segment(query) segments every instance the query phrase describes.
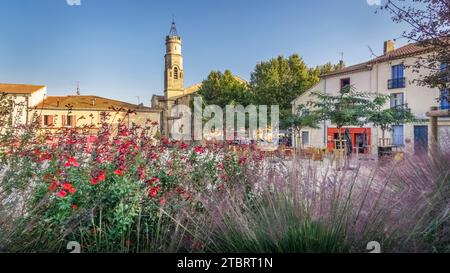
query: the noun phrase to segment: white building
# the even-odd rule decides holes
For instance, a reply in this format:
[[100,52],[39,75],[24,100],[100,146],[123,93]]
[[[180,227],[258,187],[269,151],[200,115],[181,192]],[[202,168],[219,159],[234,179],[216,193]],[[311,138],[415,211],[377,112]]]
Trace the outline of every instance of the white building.
[[4,94],[7,98],[12,100],[13,105],[11,105],[12,111],[11,118],[10,122],[13,126],[21,124],[27,124],[31,118],[29,109],[34,107],[38,104],[45,99],[47,92],[47,87],[43,85],[16,84],[10,84],[0,83],[0,95]]
[[[292,102],[294,112],[300,104],[306,105],[312,99],[311,92],[322,92],[328,94],[337,94],[346,85],[351,85],[357,91],[392,95],[392,99],[387,107],[406,104],[419,121],[413,124],[406,124],[394,126],[392,132],[387,132],[386,137],[389,137],[393,145],[412,151],[423,147],[427,147],[430,142],[429,125],[429,120],[426,114],[432,106],[438,106],[438,99],[441,95],[441,90],[418,86],[412,81],[420,75],[412,71],[409,65],[413,65],[419,56],[427,55],[427,50],[415,44],[409,44],[395,50],[395,44],[391,40],[384,43],[384,54],[370,61],[345,68],[321,76],[320,82],[302,95]],[[302,142],[304,147],[327,147],[329,151],[335,150],[335,139],[337,139],[337,127],[325,121],[318,129],[305,128],[300,135],[294,136],[293,143],[298,147]],[[371,153],[377,153],[378,142],[381,137],[381,130],[375,128],[369,124],[363,128],[349,128],[351,135],[354,150],[361,145],[362,134],[366,134]],[[439,132],[442,137],[450,135],[450,119],[444,118],[439,120]],[[447,108],[448,105],[441,105]]]

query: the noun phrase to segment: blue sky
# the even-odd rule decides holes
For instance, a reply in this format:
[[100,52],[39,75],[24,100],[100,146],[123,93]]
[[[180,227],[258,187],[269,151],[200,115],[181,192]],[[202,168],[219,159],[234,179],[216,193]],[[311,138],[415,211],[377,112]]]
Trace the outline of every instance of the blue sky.
[[[187,86],[200,82],[213,70],[229,69],[246,80],[257,63],[281,55],[287,56],[296,52],[303,57],[308,65],[313,66],[329,61],[337,62],[342,51],[347,64],[353,64],[370,59],[369,44],[376,53],[381,53],[384,40],[399,37],[404,26],[392,23],[386,14],[375,14],[376,6],[369,6],[366,0],[231,0],[224,1],[206,0],[81,0],[81,6],[69,6],[65,0],[0,0],[0,82],[15,83],[46,84],[50,95],[66,95],[75,93],[76,82],[80,81],[82,94],[92,94],[137,103],[138,99],[148,105],[153,94],[163,94],[164,37],[169,32],[171,20],[174,15],[178,30],[184,41],[185,77]],[[405,44],[405,40],[398,40],[397,45]]]

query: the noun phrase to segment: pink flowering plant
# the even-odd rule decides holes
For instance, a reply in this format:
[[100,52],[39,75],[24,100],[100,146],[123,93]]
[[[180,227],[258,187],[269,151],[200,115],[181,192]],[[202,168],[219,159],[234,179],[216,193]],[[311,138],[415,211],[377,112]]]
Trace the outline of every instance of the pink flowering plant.
[[[98,127],[69,128],[41,130],[38,121],[38,113],[30,113],[34,121],[27,125],[15,126],[9,99],[1,98],[0,110],[0,252],[65,252],[68,241],[80,242],[82,252],[352,252],[366,252],[367,243],[373,241],[379,242],[384,252],[449,252],[450,152],[449,140],[436,154],[417,156],[405,154],[405,158],[399,162],[388,159],[377,162],[359,162],[355,169],[335,170],[333,160],[321,164],[294,154],[291,159],[283,159],[276,156],[266,157],[252,145],[235,147],[228,143],[205,145],[172,141],[158,137],[158,123],[148,120],[144,126],[128,124],[104,112]],[[136,114],[125,109],[115,109],[130,115]]]

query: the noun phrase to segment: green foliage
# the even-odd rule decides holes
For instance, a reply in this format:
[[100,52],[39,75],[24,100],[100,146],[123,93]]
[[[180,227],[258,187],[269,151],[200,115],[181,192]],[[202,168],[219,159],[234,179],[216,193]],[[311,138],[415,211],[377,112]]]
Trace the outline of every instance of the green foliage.
[[368,121],[374,124],[374,126],[378,127],[382,130],[383,138],[384,138],[385,131],[390,131],[393,125],[398,125],[413,122],[417,119],[415,117],[412,113],[410,108],[406,105],[400,105],[386,109],[383,109],[390,96],[383,96],[379,95],[374,101],[374,110],[370,113]]
[[318,78],[307,66],[301,57],[295,54],[287,58],[280,56],[271,60],[259,63],[252,74],[250,83],[254,99],[253,102],[256,105],[279,105],[281,121],[285,120],[291,112],[291,102],[296,98],[302,94],[308,89],[318,82]]
[[320,92],[313,92],[314,99],[308,104],[314,108],[313,113],[321,120],[328,120],[339,128],[346,126],[362,126],[368,123],[368,119],[377,107],[376,101],[378,100],[375,95],[364,92],[355,91],[353,87],[348,86],[336,95],[328,94],[324,94]]
[[313,112],[312,112],[308,109],[307,109],[305,105],[299,105],[296,110],[296,112],[289,115],[287,117],[284,122],[286,122],[285,127],[293,129],[296,133],[298,133],[304,128],[319,128],[318,126],[319,120],[318,116]]
[[250,94],[248,91],[248,86],[241,80],[237,78],[227,69],[224,73],[217,71],[213,71],[208,75],[207,79],[203,81],[202,86],[197,93],[199,95],[202,97],[204,102],[208,105],[217,105],[221,107],[225,107],[227,105],[234,105],[238,104],[247,105],[251,103],[251,99]]

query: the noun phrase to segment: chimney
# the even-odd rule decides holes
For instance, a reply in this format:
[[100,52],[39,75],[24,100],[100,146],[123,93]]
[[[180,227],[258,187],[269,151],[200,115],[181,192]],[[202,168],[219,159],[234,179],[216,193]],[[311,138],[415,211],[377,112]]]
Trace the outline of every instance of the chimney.
[[339,62],[339,70],[342,70],[344,67],[344,62],[345,61],[341,60]]
[[59,107],[60,103],[59,97],[57,100],[57,107]]
[[92,106],[95,106],[96,99],[94,96],[92,99]]
[[384,55],[388,54],[393,51],[395,50],[395,42],[391,40],[389,40],[384,42]]

